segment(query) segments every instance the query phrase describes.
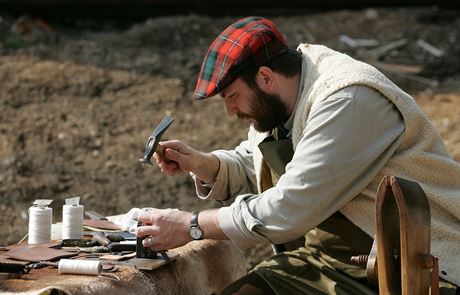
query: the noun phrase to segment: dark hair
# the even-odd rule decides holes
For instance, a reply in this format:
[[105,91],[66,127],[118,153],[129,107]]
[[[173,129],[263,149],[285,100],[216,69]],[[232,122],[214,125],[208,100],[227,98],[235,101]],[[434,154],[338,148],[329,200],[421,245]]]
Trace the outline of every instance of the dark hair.
[[[293,49],[288,48],[286,52],[270,60],[261,66],[266,66],[275,72],[283,75],[287,77],[292,77],[301,72],[302,57],[302,53],[298,51]],[[255,77],[257,73],[260,66],[249,66],[244,68],[238,73],[238,77],[248,84],[249,87],[253,87],[255,84]]]

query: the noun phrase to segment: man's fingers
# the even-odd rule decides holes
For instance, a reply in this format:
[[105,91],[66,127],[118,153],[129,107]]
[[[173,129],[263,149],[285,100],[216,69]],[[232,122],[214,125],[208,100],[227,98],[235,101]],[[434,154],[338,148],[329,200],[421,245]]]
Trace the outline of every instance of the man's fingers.
[[164,150],[165,152],[165,147],[161,146],[163,145],[158,144],[157,148],[155,152],[155,154],[157,154],[159,158],[165,159]]
[[156,209],[154,208],[148,208],[148,210],[142,211],[138,214],[138,216],[137,220],[147,224],[151,224],[153,223],[152,216],[156,215],[155,214]]
[[168,174],[166,175],[172,176],[177,175],[175,174],[180,173],[184,172],[178,165],[178,164],[174,162],[168,163],[164,163],[163,161],[163,163],[159,165],[159,166],[163,173]]
[[166,149],[165,150],[165,157],[177,163],[179,163],[179,165],[183,164],[186,160],[188,156],[189,155],[185,155],[182,153],[177,151],[177,150],[169,148],[168,148]]
[[149,236],[156,235],[158,231],[158,227],[153,225],[148,225],[150,226],[141,226],[137,227],[136,232],[136,236],[139,237],[144,237]]
[[142,241],[143,246],[146,247],[154,247],[154,246],[156,242],[156,241],[155,237],[151,236],[147,237]]
[[179,151],[177,152],[186,153],[189,148],[187,145],[178,140],[170,140],[168,141],[163,141],[159,142],[159,145],[166,149],[167,148],[173,149]]
[[153,155],[154,158],[156,162],[162,171],[166,174],[170,176],[173,176],[178,173],[183,172],[180,168],[178,163],[172,159],[168,158],[165,155],[165,149],[166,148],[162,147],[157,149],[157,150]]
[[158,149],[155,153],[154,151],[153,157],[157,163],[158,164],[164,163],[168,163],[172,161],[166,157],[164,153],[165,149],[162,149],[160,153]]
[[176,140],[172,140],[168,141],[159,142],[159,146],[161,146],[154,155],[156,160],[162,171],[168,175],[174,175],[181,172],[189,172],[193,165],[194,157],[193,155],[196,151],[180,141]]
[[136,228],[136,236],[139,237],[144,237],[149,235],[149,231],[148,226],[140,226]]
[[170,161],[166,162],[167,161],[162,161],[160,164],[160,168],[164,170],[172,170],[177,169],[179,165],[178,163],[174,161]]

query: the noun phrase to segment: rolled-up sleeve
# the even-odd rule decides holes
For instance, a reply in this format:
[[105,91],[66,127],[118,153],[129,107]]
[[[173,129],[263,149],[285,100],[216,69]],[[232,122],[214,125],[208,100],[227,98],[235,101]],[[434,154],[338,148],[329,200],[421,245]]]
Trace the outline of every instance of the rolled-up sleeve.
[[286,173],[281,176],[276,186],[258,195],[249,194],[238,196],[231,206],[219,209],[218,217],[221,228],[235,243],[244,248],[258,242],[282,243],[299,237],[326,219],[365,189],[378,172],[385,164],[399,145],[404,128],[404,122],[399,112],[390,101],[374,90],[363,86],[351,87],[353,95],[343,97],[335,95],[314,106],[311,111],[301,139],[297,146],[292,160],[286,167]]
[[213,151],[212,153],[217,156],[220,162],[219,170],[213,183],[209,184],[202,183],[198,178],[194,177],[197,195],[203,199],[211,199],[223,201],[228,200],[232,197],[249,193],[253,194],[257,193],[257,186],[251,147],[250,146],[248,141],[243,141],[240,145],[233,150],[221,150]]

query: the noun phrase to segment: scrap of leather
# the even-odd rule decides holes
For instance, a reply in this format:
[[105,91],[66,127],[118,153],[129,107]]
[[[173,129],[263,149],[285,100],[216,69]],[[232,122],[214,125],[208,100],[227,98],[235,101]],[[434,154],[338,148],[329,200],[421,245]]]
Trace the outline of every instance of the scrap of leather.
[[91,220],[87,219],[89,220],[84,220],[83,224],[84,226],[88,226],[94,228],[105,230],[120,230],[120,227],[114,223],[108,220]]
[[99,258],[101,260],[109,260],[118,261],[125,260],[127,259],[136,257],[136,252],[131,253],[122,255],[118,255],[110,254],[104,255]]
[[29,261],[14,260],[14,259],[9,258],[9,257],[2,254],[1,256],[0,254],[0,265],[1,263],[16,264],[21,265],[25,265],[29,264]]
[[[169,262],[162,257],[160,259],[160,257],[156,259],[144,258],[139,258],[135,257],[128,260],[119,261],[115,261],[111,262],[114,263],[121,265],[125,265],[135,267],[135,268],[140,270],[151,271],[169,263]],[[179,255],[179,254],[172,252],[168,252],[168,254],[170,261],[172,261],[176,259]]]
[[35,245],[28,245],[24,246],[12,246],[9,251],[3,253],[3,255],[13,259],[24,261],[32,262],[47,261],[52,261],[61,258],[74,256],[77,254],[62,250],[58,250],[41,245],[33,246]]

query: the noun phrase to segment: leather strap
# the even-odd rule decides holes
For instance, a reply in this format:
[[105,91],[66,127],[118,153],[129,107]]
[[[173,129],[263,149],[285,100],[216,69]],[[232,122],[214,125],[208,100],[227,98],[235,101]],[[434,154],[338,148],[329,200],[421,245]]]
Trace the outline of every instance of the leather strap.
[[192,214],[192,218],[191,218],[189,234],[192,239],[197,240],[201,240],[205,237],[203,237],[203,232],[200,228],[198,224],[198,220],[199,212],[193,212]]
[[191,223],[191,227],[198,227],[198,220],[199,212],[193,212],[192,214]]

